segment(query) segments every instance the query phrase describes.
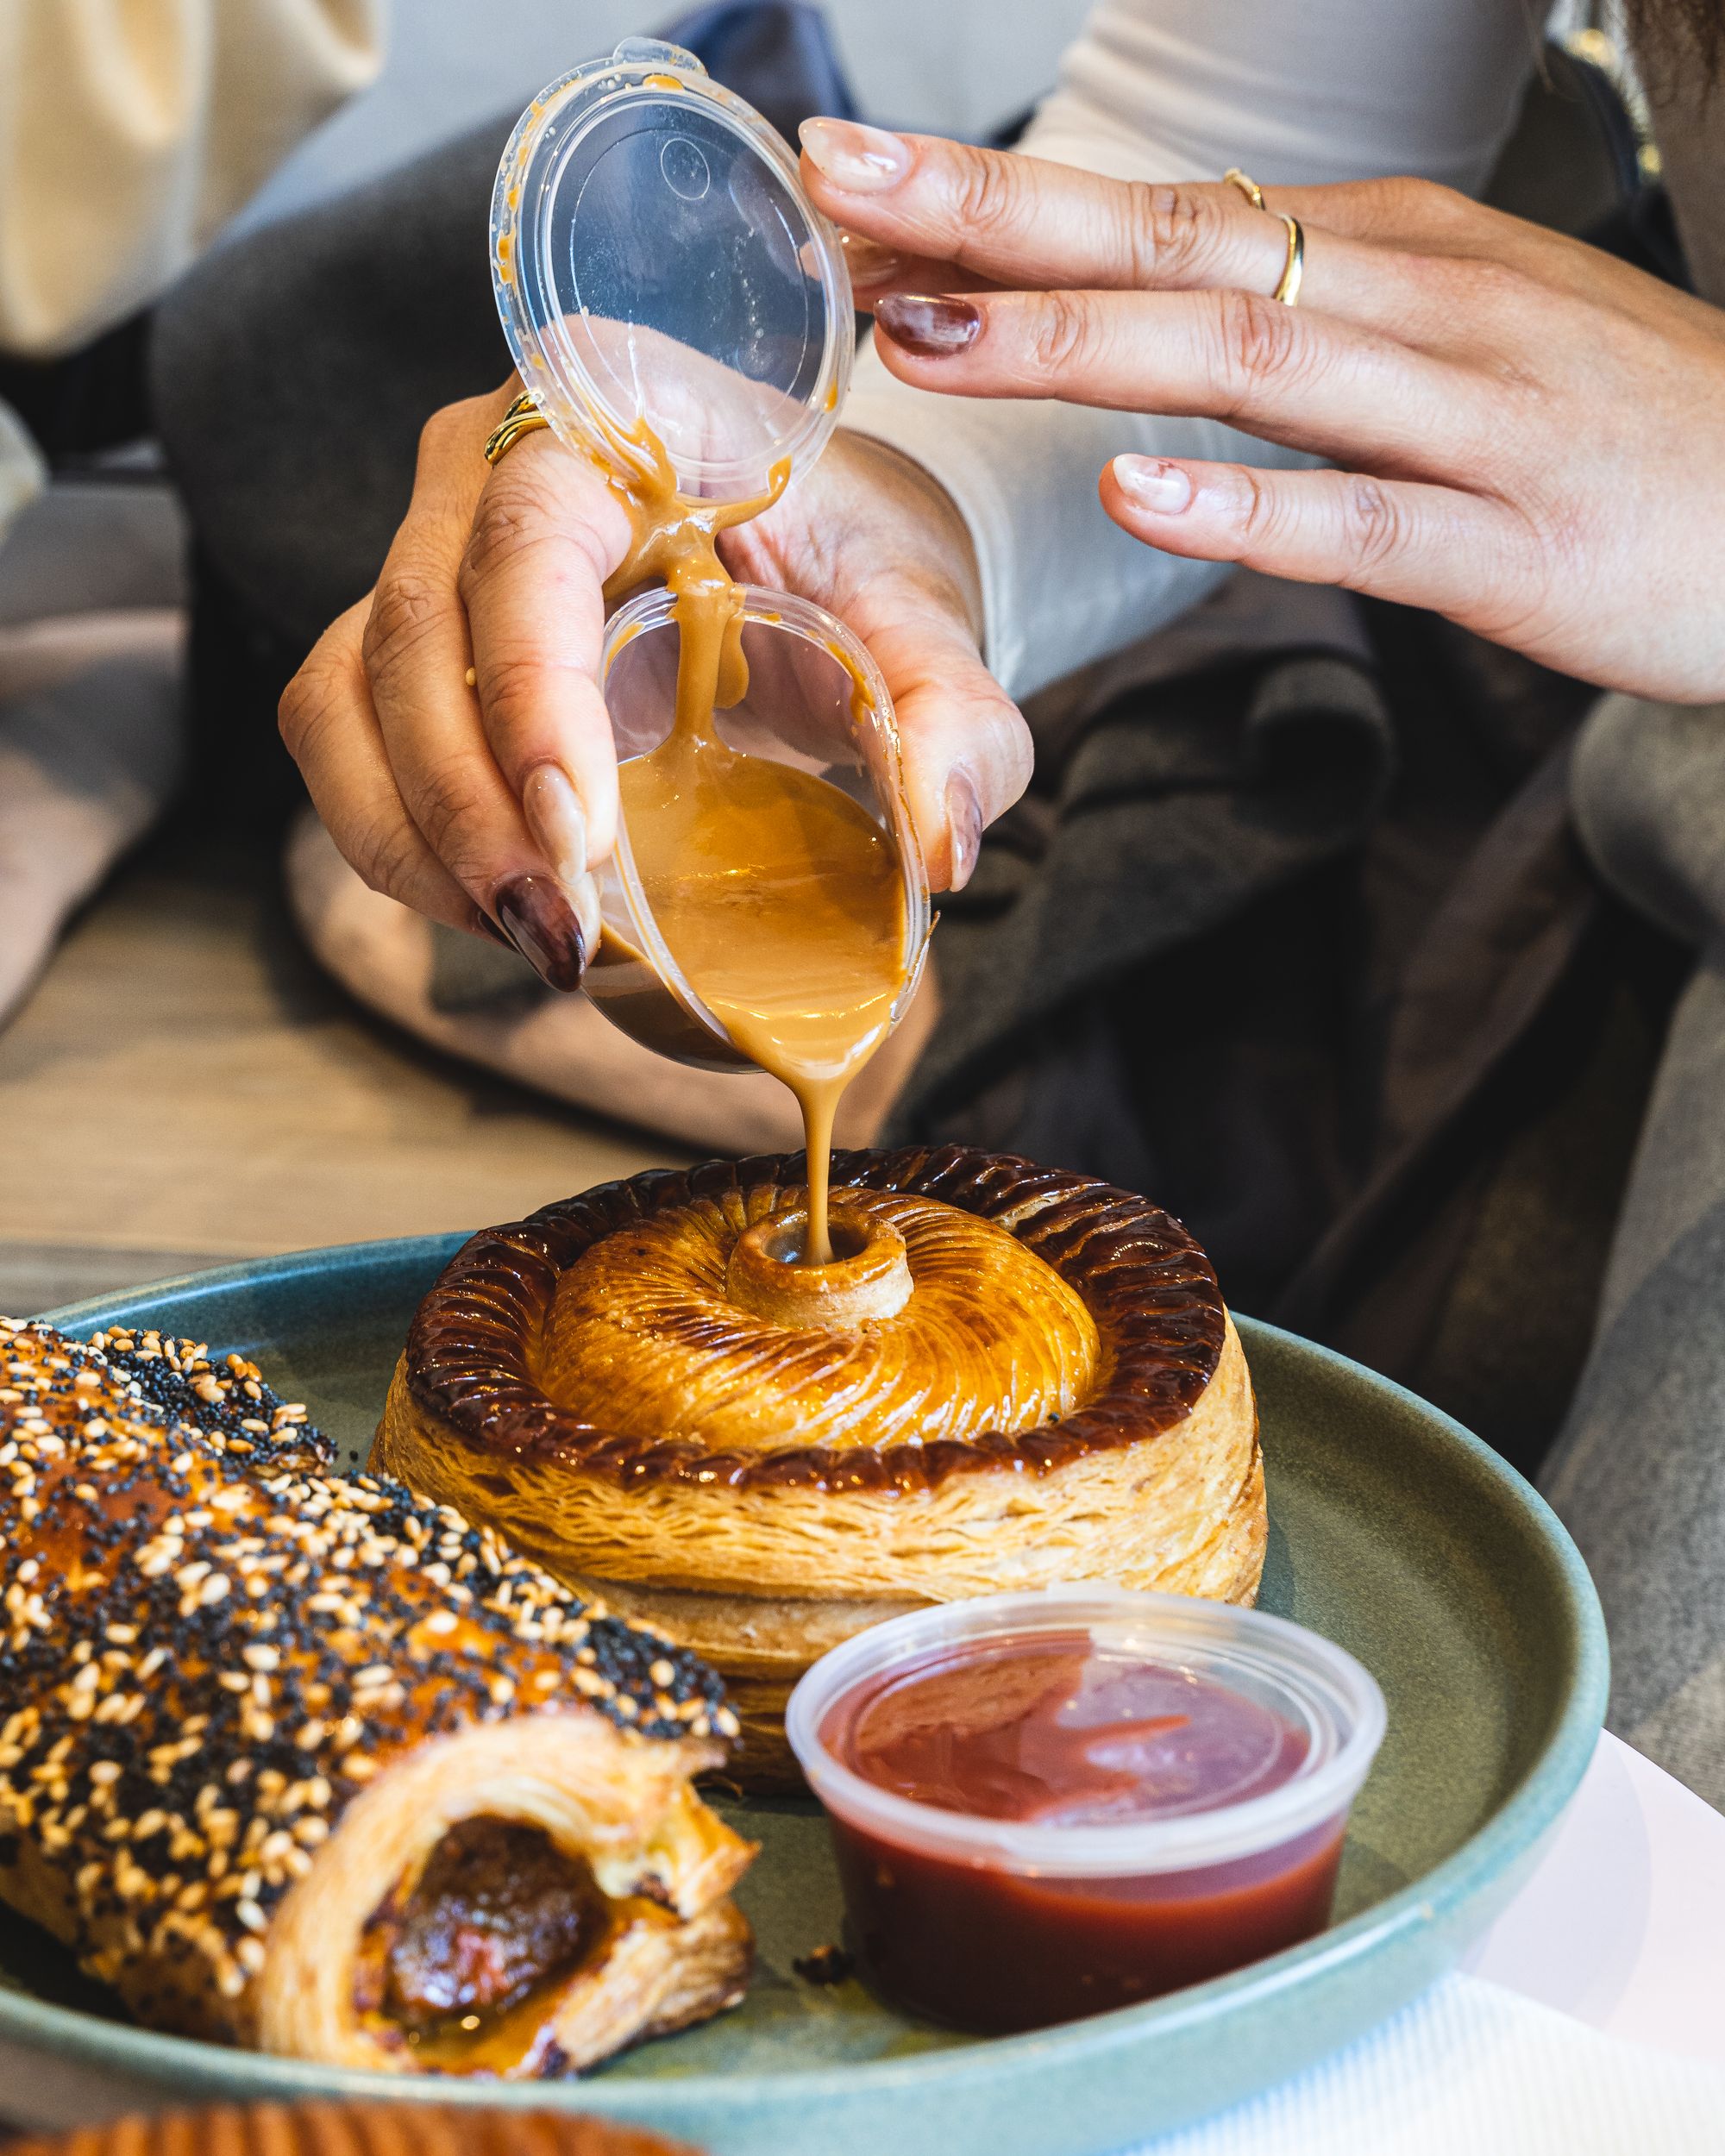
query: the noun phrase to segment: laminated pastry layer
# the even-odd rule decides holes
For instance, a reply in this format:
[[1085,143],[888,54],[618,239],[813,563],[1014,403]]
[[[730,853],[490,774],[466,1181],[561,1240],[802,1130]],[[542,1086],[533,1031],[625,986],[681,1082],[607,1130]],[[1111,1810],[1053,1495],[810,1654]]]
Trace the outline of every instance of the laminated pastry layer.
[[[723,1671],[743,1740],[731,1771],[746,1787],[762,1790],[800,1789],[803,1783],[783,1734],[783,1719],[790,1692],[813,1660],[861,1631],[925,1605],[928,1597],[828,1598],[718,1594],[608,1580],[603,1589],[611,1606],[684,1642]],[[1164,1564],[1152,1546],[1147,1556],[1095,1575],[1113,1584],[1250,1605],[1256,1598],[1266,1551],[1267,1532],[1263,1465],[1254,1445],[1248,1454],[1244,1478],[1219,1518]],[[1095,1563],[1095,1552],[1084,1550],[1064,1559],[1073,1569]]]
[[642,2128],[587,2115],[434,2104],[300,2103],[201,2107],[196,2110],[130,2116],[105,2126],[85,2128],[71,2137],[14,2141],[9,2156],[698,2156],[698,2152]]
[[[1237,1593],[1263,1537],[1261,1480],[1250,1375],[1207,1258],[1181,1226],[1140,1197],[1011,1158],[944,1150],[837,1156],[836,1203],[902,1219],[915,1273],[920,1222],[968,1215],[982,1238],[938,1227],[933,1244],[972,1254],[930,1276],[932,1298],[914,1363],[905,1352],[906,1320],[923,1298],[921,1277],[902,1316],[805,1336],[723,1307],[716,1283],[726,1234],[802,1200],[797,1156],[637,1177],[472,1240],[423,1302],[392,1386],[373,1457],[379,1465],[489,1521],[562,1577],[693,1595],[796,1603],[800,1620],[819,1601],[906,1603],[1095,1578]],[[1035,1263],[997,1275],[1057,1284],[998,1300],[974,1255],[999,1244]],[[994,1426],[991,1407],[1061,1399],[1034,1422]],[[919,1388],[938,1399],[943,1420],[925,1436],[915,1420]],[[1232,1519],[1241,1561],[1203,1557]],[[707,1409],[720,1416],[733,1441],[712,1443],[693,1432]],[[643,1313],[675,1304],[668,1348]],[[867,1382],[883,1380],[883,1427],[870,1420]],[[844,1441],[809,1442],[829,1410]],[[1045,1345],[1049,1313],[1065,1326],[1065,1348]],[[649,1286],[643,1296],[630,1269],[638,1250]],[[696,1284],[677,1294],[674,1254]],[[644,1397],[668,1364],[662,1400]]]
[[895,1237],[912,1281],[908,1298],[891,1293],[890,1261],[867,1281],[875,1308],[840,1312],[835,1267],[816,1293],[789,1280],[779,1292],[769,1257],[806,1201],[800,1156],[639,1175],[471,1239],[422,1304],[390,1391],[372,1463],[489,1522],[558,1576],[695,1646],[724,1672],[744,1740],[731,1772],[756,1790],[798,1785],[781,1720],[789,1687],[819,1654],[869,1624],[932,1601],[1090,1580],[1250,1602],[1257,1592],[1267,1538],[1264,1479],[1250,1372],[1207,1257],[1182,1227],[1142,1197],[1011,1157],[943,1148],[835,1156],[834,1217],[859,1222],[856,1275]]
[[[606,1186],[472,1239],[453,1259],[415,1316],[400,1373],[411,1404],[431,1426],[448,1430],[476,1462],[550,1463],[606,1477],[623,1488],[676,1481],[699,1489],[790,1488],[852,1492],[932,1489],[951,1476],[1007,1469],[1044,1475],[1086,1454],[1127,1446],[1184,1420],[1218,1371],[1227,1318],[1212,1266],[1194,1238],[1165,1213],[1133,1194],[1016,1158],[950,1147],[833,1156],[834,1205],[881,1193],[936,1201],[1001,1229],[1051,1270],[1084,1307],[1097,1338],[1082,1400],[1019,1428],[975,1427],[958,1438],[886,1435],[876,1442],[807,1443],[793,1401],[777,1432],[757,1427],[746,1447],[618,1427],[587,1408],[574,1341],[548,1371],[546,1342],[564,1278],[605,1240],[709,1205],[748,1219],[805,1203],[801,1156],[708,1163],[686,1172],[659,1171]],[[613,1297],[636,1299],[624,1271],[609,1283]],[[735,1337],[728,1318],[715,1344],[729,1350]]]
[[530,1456],[500,1460],[476,1453],[416,1413],[398,1371],[373,1455],[374,1463],[482,1516],[562,1579],[627,1586],[806,1602],[874,1598],[934,1601],[1091,1580],[1170,1588],[1203,1569],[1200,1557],[1240,1506],[1262,1515],[1261,1478],[1254,1402],[1244,1355],[1230,1323],[1216,1375],[1182,1421],[1126,1443],[1082,1451],[1038,1474],[1007,1458],[994,1473],[952,1474],[921,1489],[819,1487],[756,1478],[703,1489],[680,1477],[616,1482]]

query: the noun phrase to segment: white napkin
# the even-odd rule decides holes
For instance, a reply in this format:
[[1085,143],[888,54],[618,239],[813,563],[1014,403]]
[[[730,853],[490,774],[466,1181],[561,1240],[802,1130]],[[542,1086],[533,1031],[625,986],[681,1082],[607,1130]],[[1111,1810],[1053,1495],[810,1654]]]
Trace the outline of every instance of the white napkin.
[[1725,2071],[1601,2035],[1570,2017],[1475,1977],[1449,1976],[1378,2029],[1298,2077],[1211,2120],[1149,2143],[1138,2156],[1725,2156]]

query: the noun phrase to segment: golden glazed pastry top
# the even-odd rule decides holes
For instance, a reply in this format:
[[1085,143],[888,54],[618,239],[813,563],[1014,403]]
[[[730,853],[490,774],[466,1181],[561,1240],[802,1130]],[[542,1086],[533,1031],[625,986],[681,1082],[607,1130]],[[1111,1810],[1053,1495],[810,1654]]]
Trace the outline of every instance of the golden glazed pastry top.
[[[588,1419],[644,1438],[685,1440],[717,1449],[772,1450],[792,1431],[804,1447],[964,1440],[989,1431],[1019,1432],[1073,1412],[1093,1387],[1099,1351],[1096,1327],[1079,1294],[1045,1262],[995,1224],[929,1197],[845,1190],[835,1225],[891,1232],[909,1275],[903,1300],[890,1314],[833,1325],[790,1308],[775,1319],[734,1299],[733,1257],[740,1238],[771,1194],[735,1190],[699,1197],[613,1232],[586,1249],[560,1278],[546,1326],[540,1369],[549,1395],[579,1404]],[[792,1288],[806,1270],[766,1257],[762,1270],[787,1272]]]
[[479,1457],[563,1463],[637,1488],[672,1480],[712,1487],[934,1488],[952,1474],[990,1469],[1046,1473],[1088,1453],[1134,1444],[1187,1416],[1216,1372],[1226,1335],[1226,1316],[1209,1262],[1182,1227],[1141,1197],[1017,1159],[949,1147],[834,1156],[834,1208],[870,1246],[901,1237],[910,1292],[850,1322],[787,1321],[768,1297],[771,1269],[750,1246],[804,1203],[800,1156],[716,1163],[615,1183],[470,1240],[419,1308],[403,1369],[411,1399]]

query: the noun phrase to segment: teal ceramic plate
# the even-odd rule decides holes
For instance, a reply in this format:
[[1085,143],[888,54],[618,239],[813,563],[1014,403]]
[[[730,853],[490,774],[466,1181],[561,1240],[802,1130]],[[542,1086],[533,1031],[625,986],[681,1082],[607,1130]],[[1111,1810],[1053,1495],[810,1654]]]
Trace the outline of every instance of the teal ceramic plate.
[[[1407,1393],[1333,1355],[1249,1321],[1240,1326],[1260,1398],[1272,1530],[1262,1601],[1338,1640],[1372,1670],[1388,1698],[1389,1735],[1353,1817],[1333,1929],[1314,1941],[1230,1977],[1158,2001],[1035,2036],[972,2041],[912,2023],[875,2003],[856,1982],[816,1989],[794,1974],[793,1959],[838,1936],[839,1900],[821,1818],[795,1801],[737,1804],[732,1815],[764,1848],[740,1896],[758,1931],[761,1969],[744,2006],[706,2027],[643,2048],[581,2083],[505,2086],[361,2076],[154,2035],[110,2019],[34,1931],[0,1933],[0,2107],[30,2123],[54,2124],[175,2100],[361,2092],[586,2109],[644,2122],[725,2156],[788,2156],[825,2147],[855,2156],[1096,2156],[1229,2103],[1298,2069],[1388,2015],[1451,1965],[1512,1892],[1581,1776],[1602,1722],[1607,1656],[1596,1598],[1576,1551],[1540,1497],[1467,1432]],[[155,1326],[256,1357],[275,1383],[356,1450],[367,1443],[411,1312],[457,1239],[432,1238],[315,1251],[173,1281],[54,1313],[75,1334],[118,1321]]]

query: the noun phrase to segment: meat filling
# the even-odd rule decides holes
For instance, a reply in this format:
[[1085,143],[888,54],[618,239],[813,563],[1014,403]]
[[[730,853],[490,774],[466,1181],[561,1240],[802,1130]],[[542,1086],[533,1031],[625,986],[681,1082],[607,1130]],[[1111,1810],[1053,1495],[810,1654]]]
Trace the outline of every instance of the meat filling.
[[509,2008],[549,1975],[577,1961],[599,1938],[606,1924],[606,1903],[584,1864],[561,1854],[536,1827],[481,1816],[454,1827],[438,1844],[413,1892],[399,1908],[380,1914],[387,1942],[383,1959],[380,2008],[399,2027],[416,2034],[471,2016],[489,2016]]

